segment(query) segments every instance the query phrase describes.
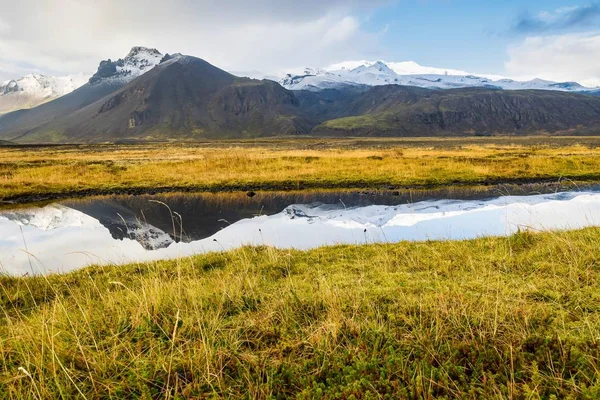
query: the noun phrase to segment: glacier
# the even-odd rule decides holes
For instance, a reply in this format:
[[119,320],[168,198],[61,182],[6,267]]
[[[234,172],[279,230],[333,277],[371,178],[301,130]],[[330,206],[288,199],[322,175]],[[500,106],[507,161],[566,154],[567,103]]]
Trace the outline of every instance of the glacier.
[[496,75],[486,74],[474,74],[464,71],[421,66],[413,61],[401,62],[367,61],[350,61],[331,65],[325,68],[305,68],[304,70],[286,74],[278,80],[281,85],[290,90],[308,90],[317,91],[325,89],[342,88],[346,86],[375,86],[392,84],[433,89],[445,89],[479,87],[497,88],[507,90],[525,90],[529,89],[565,91],[572,92],[593,92],[600,89],[585,87],[575,82],[555,82],[539,79],[524,81],[515,80]]

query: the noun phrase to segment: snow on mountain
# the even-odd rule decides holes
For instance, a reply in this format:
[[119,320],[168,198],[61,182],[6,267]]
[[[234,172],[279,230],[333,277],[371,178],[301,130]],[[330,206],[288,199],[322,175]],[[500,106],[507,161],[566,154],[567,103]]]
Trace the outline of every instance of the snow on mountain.
[[87,83],[94,85],[104,83],[122,85],[136,78],[151,69],[162,61],[164,56],[157,50],[138,46],[132,48],[126,57],[115,61],[110,59],[101,61],[96,73],[92,76],[83,73],[75,75],[60,77],[49,76],[38,74],[31,74],[17,80],[4,81],[0,85],[0,115],[17,110],[32,108],[70,93]]
[[581,92],[592,91],[597,89],[585,87],[575,82],[554,82],[537,79],[529,81],[518,81],[495,75],[473,75],[465,71],[427,67],[422,66],[412,61],[388,63],[381,61],[350,61],[332,65],[323,69],[306,68],[301,74],[288,74],[279,81],[285,88],[292,90],[311,90],[315,91],[346,86],[366,85],[371,86],[394,84],[436,89],[464,88],[469,87],[485,87],[509,90],[519,90],[530,89]]
[[49,76],[38,74],[31,74],[16,80],[8,80],[0,84],[0,114],[20,109],[31,108],[69,93],[85,84],[89,78],[89,75],[83,74],[79,74],[59,77]]
[[123,82],[128,82],[147,72],[160,63],[163,59],[164,55],[156,49],[137,46],[132,48],[128,55],[124,58],[113,61],[110,59],[101,61],[97,71],[89,80],[90,84],[96,84],[104,82],[116,81]]
[[[362,61],[349,61],[333,64],[325,68],[326,71],[352,70],[362,66],[371,66],[377,63],[383,63],[398,75],[417,75],[422,74],[445,75],[469,75],[469,73],[465,71],[422,66],[413,61],[397,62],[375,61],[360,60]],[[484,76],[488,77],[490,76],[486,75]]]

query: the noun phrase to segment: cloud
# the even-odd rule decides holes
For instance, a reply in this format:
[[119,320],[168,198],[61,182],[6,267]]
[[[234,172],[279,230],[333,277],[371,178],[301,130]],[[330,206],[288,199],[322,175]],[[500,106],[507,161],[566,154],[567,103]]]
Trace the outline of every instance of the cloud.
[[552,12],[543,12],[535,16],[527,14],[523,15],[517,20],[512,29],[512,33],[525,34],[536,34],[558,32],[586,30],[592,28],[600,28],[600,4],[596,3],[589,4],[591,5],[560,8]]
[[528,79],[539,78],[556,81],[575,81],[587,86],[600,86],[600,65],[597,60],[600,53],[600,33],[596,34],[572,34],[529,37],[519,44],[509,48],[508,52],[510,59],[504,66],[508,74],[518,79]]
[[[81,72],[93,72],[101,59],[123,57],[133,45],[155,47],[164,52],[180,52],[200,57],[221,67],[232,70],[277,70],[299,65],[324,65],[347,58],[355,58],[378,47],[378,35],[366,31],[357,15],[368,15],[369,11],[386,2],[386,0],[258,0],[252,1],[240,0],[50,0],[41,2],[37,0],[0,0],[1,17],[0,24],[0,65],[17,65],[30,64],[32,69],[54,74]],[[9,73],[0,69],[0,79],[6,79]]]

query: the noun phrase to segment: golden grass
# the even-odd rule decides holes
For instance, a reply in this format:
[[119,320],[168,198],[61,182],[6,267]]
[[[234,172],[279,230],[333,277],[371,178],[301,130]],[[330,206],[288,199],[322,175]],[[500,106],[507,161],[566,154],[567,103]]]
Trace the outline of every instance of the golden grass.
[[600,142],[592,138],[570,138],[545,144],[541,140],[512,139],[497,139],[465,140],[466,145],[458,145],[459,141],[438,139],[413,141],[401,140],[303,140],[194,144],[169,144],[126,146],[77,146],[22,148],[0,148],[0,200],[41,194],[52,195],[90,191],[105,192],[133,189],[188,188],[195,190],[260,190],[322,188],[364,188],[438,186],[458,183],[467,184],[512,181],[573,179],[593,181],[600,179]]
[[575,398],[596,399],[600,397],[600,229],[587,229],[582,231],[536,234],[521,233],[508,238],[490,238],[460,242],[430,242],[383,245],[329,247],[306,252],[251,248],[172,261],[109,267],[92,267],[71,274],[26,278],[0,278],[0,397],[8,399],[102,398],[183,399],[198,398],[269,399],[289,398],[368,399],[430,399],[437,398],[528,399]]

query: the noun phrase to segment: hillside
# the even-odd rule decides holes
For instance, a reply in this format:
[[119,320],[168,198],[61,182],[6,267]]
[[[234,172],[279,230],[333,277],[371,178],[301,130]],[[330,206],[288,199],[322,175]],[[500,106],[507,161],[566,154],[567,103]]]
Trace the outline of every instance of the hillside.
[[510,91],[487,89],[465,89],[425,91],[408,90],[402,87],[389,85],[376,87],[362,94],[354,104],[353,115],[327,121],[315,128],[313,133],[321,135],[364,136],[431,136],[454,135],[494,135],[571,133],[576,132],[596,133],[600,125],[600,100],[596,97],[571,93],[547,91]]

